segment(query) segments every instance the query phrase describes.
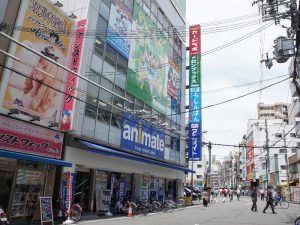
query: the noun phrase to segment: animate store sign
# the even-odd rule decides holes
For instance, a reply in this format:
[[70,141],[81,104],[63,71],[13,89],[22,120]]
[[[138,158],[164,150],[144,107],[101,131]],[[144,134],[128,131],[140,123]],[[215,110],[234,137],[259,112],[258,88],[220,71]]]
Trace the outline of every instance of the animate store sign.
[[63,138],[63,134],[52,130],[41,127],[17,120],[6,117],[0,115],[0,148],[6,150],[23,153],[41,156],[58,159],[61,159],[62,148]]
[[149,123],[128,113],[124,112],[123,115],[122,133],[121,142],[121,148],[127,149],[133,151],[137,153],[146,155],[161,159],[164,159],[165,145],[165,134],[157,130]]

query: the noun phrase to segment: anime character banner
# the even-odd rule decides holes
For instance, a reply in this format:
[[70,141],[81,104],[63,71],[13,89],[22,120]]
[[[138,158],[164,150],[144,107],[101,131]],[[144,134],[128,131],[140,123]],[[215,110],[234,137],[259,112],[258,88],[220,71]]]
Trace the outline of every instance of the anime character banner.
[[134,7],[132,29],[139,32],[135,33],[136,39],[131,43],[129,59],[129,66],[126,90],[133,95],[143,101],[157,110],[162,114],[166,114],[167,90],[167,84],[168,78],[166,74],[167,67],[163,65],[168,65],[168,59],[170,48],[167,37],[166,39],[161,32],[156,32],[158,29],[140,6],[139,4],[135,3]]
[[[37,55],[18,45],[12,44],[10,48],[10,53],[20,59],[20,61],[9,59],[6,65],[7,69],[5,70],[1,86],[1,113],[18,115],[20,119],[35,121],[39,121],[39,124],[45,126],[58,126],[60,118],[63,99],[63,94],[65,90],[65,85],[61,82],[66,80],[67,72],[49,61]],[[24,0],[21,5],[17,21],[15,26],[25,28],[15,31],[13,37],[25,45],[34,49],[45,56],[63,65],[68,66],[71,45],[72,35],[69,35],[74,27],[74,22],[62,11],[57,8],[52,2],[45,0]]]
[[123,3],[119,0],[116,0],[112,1],[110,13],[108,31],[107,29],[108,35],[107,43],[109,44],[118,51],[121,55],[127,59],[128,59],[129,56],[130,42],[129,32],[131,32],[132,17],[131,13]]
[[178,66],[174,63],[172,59],[169,59],[169,65],[167,69],[168,82],[167,83],[168,90],[168,94],[177,100],[178,100],[179,90],[180,90],[179,86],[181,81],[179,80],[181,79]]

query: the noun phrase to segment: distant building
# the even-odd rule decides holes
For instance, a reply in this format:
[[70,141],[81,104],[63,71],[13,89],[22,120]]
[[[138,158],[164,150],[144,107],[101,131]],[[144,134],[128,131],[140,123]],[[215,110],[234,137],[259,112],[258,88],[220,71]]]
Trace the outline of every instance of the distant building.
[[284,122],[289,123],[289,111],[288,113],[289,104],[285,103],[280,103],[268,104],[260,103],[257,105],[258,113],[258,119],[282,119]]

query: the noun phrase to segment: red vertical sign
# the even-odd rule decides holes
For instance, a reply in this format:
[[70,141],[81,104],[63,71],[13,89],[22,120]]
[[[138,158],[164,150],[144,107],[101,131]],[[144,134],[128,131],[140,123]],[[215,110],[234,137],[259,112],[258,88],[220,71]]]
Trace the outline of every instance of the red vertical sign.
[[[60,130],[64,131],[68,131],[72,129],[72,123],[74,114],[74,110],[77,85],[78,85],[78,77],[71,73],[68,73],[68,76],[66,89],[64,98],[64,102],[61,121],[60,126]],[[75,72],[79,72],[83,49],[84,42],[86,33],[87,19],[83,19],[85,20],[78,21],[73,42],[71,57],[70,64],[70,69]]]
[[201,51],[200,46],[200,25],[189,26],[189,55],[191,56],[196,55],[200,55]]

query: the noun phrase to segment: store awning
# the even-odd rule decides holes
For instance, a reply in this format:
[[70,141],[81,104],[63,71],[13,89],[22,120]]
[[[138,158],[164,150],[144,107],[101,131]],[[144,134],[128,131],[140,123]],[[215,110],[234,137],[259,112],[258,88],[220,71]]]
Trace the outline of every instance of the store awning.
[[165,162],[163,162],[152,159],[147,158],[129,153],[120,151],[115,149],[104,146],[86,141],[78,139],[77,139],[80,143],[84,144],[89,150],[89,151],[105,155],[110,156],[116,157],[124,159],[131,160],[139,162],[163,167],[176,170],[182,171],[186,173],[194,173],[196,172],[192,170],[183,166],[176,165]]
[[51,164],[52,164],[65,167],[72,167],[72,163],[67,162],[62,160],[54,159],[38,156],[37,156],[26,154],[15,152],[3,150],[0,149],[0,157],[15,158],[13,159],[25,160],[44,163]]

